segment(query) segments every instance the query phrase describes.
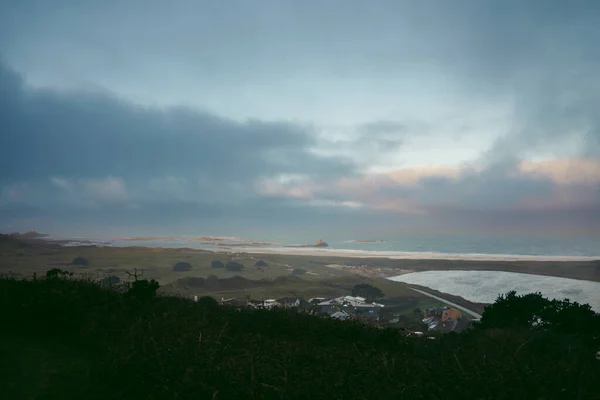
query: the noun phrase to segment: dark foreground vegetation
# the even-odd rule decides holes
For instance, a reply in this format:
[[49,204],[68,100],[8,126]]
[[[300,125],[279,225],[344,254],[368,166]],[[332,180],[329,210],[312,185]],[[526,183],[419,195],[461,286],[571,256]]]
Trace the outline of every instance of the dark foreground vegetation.
[[[103,287],[94,282],[74,279],[70,274],[53,269],[46,278],[33,280],[0,279],[0,392],[5,399],[121,399],[453,399],[597,399],[600,392],[600,361],[596,360],[598,317],[584,306],[569,304],[551,304],[534,296],[524,299],[513,294],[499,299],[477,328],[460,334],[444,334],[434,339],[411,337],[404,331],[364,326],[357,322],[340,322],[291,311],[242,310],[219,305],[213,299],[203,298],[196,302],[180,298],[156,296],[157,282],[142,280],[134,281],[125,293]],[[571,310],[560,316],[549,309],[556,306]],[[540,323],[540,306],[552,321]],[[520,305],[524,300],[529,308],[524,311]],[[564,315],[570,324],[560,324]]]

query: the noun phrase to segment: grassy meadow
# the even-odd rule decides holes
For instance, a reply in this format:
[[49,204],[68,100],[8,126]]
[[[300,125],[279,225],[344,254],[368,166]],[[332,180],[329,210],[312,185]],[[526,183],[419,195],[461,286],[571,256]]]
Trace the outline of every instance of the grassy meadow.
[[[225,298],[258,299],[288,297],[330,297],[350,294],[353,286],[360,283],[369,283],[381,289],[387,298],[405,299],[414,298],[425,301],[429,304],[440,304],[410,289],[406,284],[387,280],[382,276],[362,276],[345,269],[328,267],[328,262],[340,264],[340,259],[329,260],[317,257],[270,254],[260,255],[252,254],[234,255],[233,260],[244,265],[244,270],[235,273],[224,268],[212,268],[211,262],[216,259],[226,264],[229,259],[228,253],[217,253],[183,248],[179,249],[135,247],[104,247],[88,246],[66,247],[43,243],[32,245],[12,243],[0,243],[0,273],[22,278],[32,278],[34,274],[43,275],[48,270],[55,268],[73,272],[75,276],[99,280],[108,276],[118,276],[123,280],[130,279],[125,271],[144,270],[143,278],[156,280],[161,284],[160,293],[186,297],[207,295],[218,299]],[[206,278],[210,275],[220,279],[219,288],[202,286],[193,278]],[[173,271],[173,266],[178,262],[189,262],[193,268],[189,271],[181,272]],[[86,266],[71,265],[75,257],[83,257],[89,262]],[[303,268],[307,272],[300,276],[291,274],[294,268]],[[257,259],[264,260],[269,266],[260,268],[255,266]],[[466,302],[475,309],[481,306]],[[349,259],[348,263],[356,263],[357,259]],[[244,279],[226,279],[240,277]]]

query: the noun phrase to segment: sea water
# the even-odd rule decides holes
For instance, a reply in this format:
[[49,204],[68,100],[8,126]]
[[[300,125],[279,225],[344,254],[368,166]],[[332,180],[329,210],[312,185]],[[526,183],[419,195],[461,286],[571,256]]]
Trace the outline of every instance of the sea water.
[[[328,249],[318,249],[325,254],[335,252],[351,255],[422,258],[479,259],[501,260],[506,259],[578,260],[600,259],[600,236],[561,236],[491,235],[407,234],[384,237],[326,237],[288,234],[274,235],[241,238],[231,237],[231,243],[256,242],[268,242],[273,244],[257,247],[230,247],[236,251],[250,250],[258,253],[261,249],[282,252],[299,250],[284,246],[314,244],[320,238],[329,244]],[[93,243],[111,246],[136,246],[176,248],[183,247],[198,249],[216,250],[224,248],[213,243],[204,243],[197,240],[201,235],[196,237],[190,236],[167,240],[125,241],[112,238],[92,239]],[[379,242],[359,242],[359,240],[382,240]],[[308,248],[313,252],[317,249]],[[74,240],[73,244],[80,243]]]

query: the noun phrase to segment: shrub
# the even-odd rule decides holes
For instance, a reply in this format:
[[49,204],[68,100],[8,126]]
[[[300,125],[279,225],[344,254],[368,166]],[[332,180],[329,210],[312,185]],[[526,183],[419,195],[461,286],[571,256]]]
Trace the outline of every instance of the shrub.
[[173,271],[180,272],[186,272],[191,270],[192,269],[192,265],[188,262],[177,262],[172,268]]
[[256,267],[265,267],[269,265],[263,260],[258,260],[255,264]]
[[58,269],[52,269],[46,272],[46,279],[54,279],[72,277],[74,273]]
[[137,299],[143,301],[147,301],[156,297],[156,293],[160,285],[156,280],[152,279],[150,281],[146,280],[137,280],[132,283],[127,291],[125,296]]
[[75,258],[74,258],[72,262],[72,265],[81,266],[88,266],[89,264],[88,260],[86,258],[79,256]]
[[120,277],[116,276],[109,276],[102,279],[102,280],[100,284],[103,287],[112,287],[120,283],[121,281]]
[[203,308],[209,310],[214,310],[218,308],[218,304],[217,300],[212,297],[208,296],[203,296],[198,299],[197,303]]
[[597,359],[589,357],[589,349],[580,347],[580,339],[558,332],[508,328],[476,329],[456,334],[435,335],[435,340],[408,335],[396,329],[379,329],[354,321],[341,322],[286,310],[259,310],[215,305],[214,299],[203,299],[200,306],[190,300],[165,296],[145,305],[85,280],[63,279],[30,281],[0,278],[0,314],[2,318],[0,367],[4,367],[1,383],[3,398],[114,398],[133,399],[137,398],[300,399],[350,399],[381,398],[442,399],[458,397],[465,399],[597,399],[600,388]]
[[225,266],[222,261],[216,260],[215,260],[211,262],[212,269],[213,268],[225,268]]
[[367,299],[367,301],[373,301],[377,299],[385,296],[383,292],[380,289],[369,284],[364,283],[355,285],[352,289],[352,296],[358,296],[363,297]]
[[307,271],[304,269],[298,268],[294,268],[292,272],[292,275],[302,275],[306,274]]
[[243,264],[237,262],[231,261],[226,264],[226,269],[230,271],[234,271],[238,272],[243,270],[244,267]]

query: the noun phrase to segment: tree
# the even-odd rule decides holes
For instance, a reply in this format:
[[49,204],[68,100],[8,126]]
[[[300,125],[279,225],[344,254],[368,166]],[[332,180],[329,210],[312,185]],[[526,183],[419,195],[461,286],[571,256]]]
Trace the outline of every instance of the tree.
[[212,269],[213,268],[224,268],[225,266],[222,261],[216,260],[215,260],[211,262]]
[[156,280],[152,279],[149,281],[146,279],[137,279],[144,275],[144,271],[143,268],[139,274],[136,267],[133,272],[125,270],[124,272],[129,276],[134,278],[134,282],[130,284],[128,282],[128,291],[125,293],[126,297],[130,297],[142,301],[147,301],[155,298],[160,285]]
[[230,271],[234,271],[237,272],[242,271],[244,267],[243,264],[233,261],[231,261],[226,264],[226,269]]
[[548,305],[548,300],[543,297],[540,293],[533,293],[517,296],[515,291],[511,291],[504,295],[500,295],[492,305],[486,307],[483,314],[479,326],[489,328],[511,328],[516,327],[529,328],[540,323],[539,319],[544,310]]
[[518,296],[514,290],[504,295],[500,295],[493,304],[486,307],[480,321],[476,326],[480,328],[521,328],[539,330],[548,330],[562,333],[582,335],[596,342],[600,342],[600,316],[596,315],[590,305],[572,302],[568,299],[560,300],[544,298],[540,293],[532,293]]
[[373,301],[379,298],[385,297],[384,293],[378,288],[365,283],[355,285],[352,289],[352,296],[358,296],[363,297],[367,299],[367,301]]

